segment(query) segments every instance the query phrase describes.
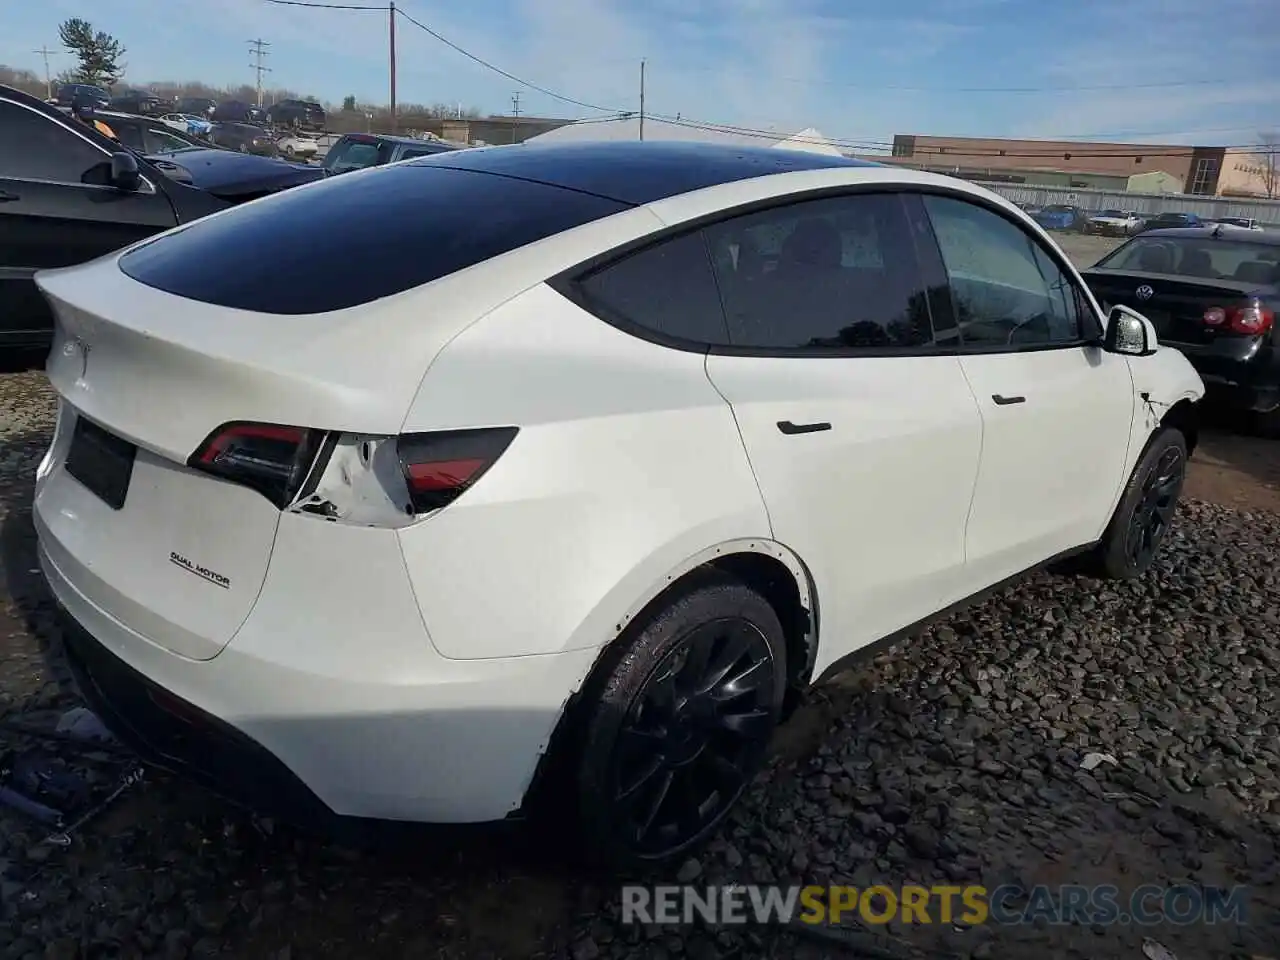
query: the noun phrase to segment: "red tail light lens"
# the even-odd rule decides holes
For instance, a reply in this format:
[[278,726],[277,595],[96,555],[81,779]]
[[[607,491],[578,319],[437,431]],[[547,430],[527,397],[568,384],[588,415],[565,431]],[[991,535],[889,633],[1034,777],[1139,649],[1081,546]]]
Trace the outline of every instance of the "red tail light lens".
[[1234,309],[1229,315],[1230,328],[1234,331],[1242,334],[1255,335],[1262,334],[1271,329],[1274,323],[1274,315],[1272,311],[1262,306],[1258,300],[1246,306]]
[[323,443],[324,431],[291,426],[248,422],[232,422],[217,428],[188,460],[188,466],[255,490],[282,509],[289,504],[306,478]]
[[518,431],[516,427],[503,427],[403,435],[397,439],[397,449],[414,514],[419,515],[437,510],[451,503],[476,482],[508,448]]
[[1203,320],[1206,325],[1245,335],[1257,335],[1264,334],[1273,328],[1275,319],[1273,311],[1256,299],[1242,306],[1218,307],[1210,307],[1205,310]]

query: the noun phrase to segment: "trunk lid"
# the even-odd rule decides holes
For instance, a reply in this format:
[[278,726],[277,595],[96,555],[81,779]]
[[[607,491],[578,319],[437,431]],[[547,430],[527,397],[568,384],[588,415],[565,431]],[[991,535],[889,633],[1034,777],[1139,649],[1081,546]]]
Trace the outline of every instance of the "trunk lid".
[[[1176,345],[1210,346],[1227,338],[1250,339],[1247,335],[1216,329],[1203,323],[1204,314],[1207,308],[1241,305],[1256,297],[1267,298],[1273,289],[1252,283],[1229,280],[1202,280],[1136,271],[1116,271],[1096,267],[1083,272],[1084,279],[1105,311],[1116,305],[1130,306],[1150,319],[1161,341]],[[1152,291],[1148,297],[1139,297],[1137,292],[1145,287]]]
[[[132,281],[109,258],[81,267],[39,274],[37,282],[54,309],[57,329],[46,369],[62,403],[55,440],[37,486],[36,520],[48,556],[83,595],[116,620],[155,643],[191,659],[210,659],[226,646],[251,611],[266,576],[281,511],[259,492],[188,467],[187,460],[216,428],[231,421],[256,421],[366,434],[397,435],[429,363],[449,339],[486,307],[485,296],[441,296],[440,315],[425,323],[419,311],[406,312],[397,297],[353,311],[307,316],[266,316],[187,300]],[[447,309],[469,298],[469,309]]]

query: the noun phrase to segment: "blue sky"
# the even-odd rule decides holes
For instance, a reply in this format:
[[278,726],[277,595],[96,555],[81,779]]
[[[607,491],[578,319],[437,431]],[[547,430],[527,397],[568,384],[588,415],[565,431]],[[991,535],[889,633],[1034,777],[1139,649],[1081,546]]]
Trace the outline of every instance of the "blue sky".
[[[1280,126],[1280,0],[900,0],[467,0],[400,0],[399,7],[463,47],[518,76],[580,100],[616,109],[638,108],[638,60],[647,58],[647,107],[652,112],[788,132],[813,125],[830,137],[872,145],[900,132],[953,135],[1130,139],[1139,142],[1247,143]],[[36,47],[57,47],[57,24],[69,15],[85,17],[126,44],[129,80],[200,79],[214,84],[252,82],[247,41],[256,36],[272,42],[269,81],[336,102],[349,93],[364,101],[387,101],[387,15],[383,13],[273,6],[262,0],[45,0],[28,4],[2,0],[0,62],[44,71]],[[398,26],[400,101],[461,103],[508,113],[516,84],[477,65],[402,20]],[[523,113],[556,116],[593,115],[526,88],[520,93]],[[71,56],[59,54],[54,70],[71,65]],[[992,88],[1033,88],[1024,92],[991,92]],[[341,0],[382,5],[386,0]]]

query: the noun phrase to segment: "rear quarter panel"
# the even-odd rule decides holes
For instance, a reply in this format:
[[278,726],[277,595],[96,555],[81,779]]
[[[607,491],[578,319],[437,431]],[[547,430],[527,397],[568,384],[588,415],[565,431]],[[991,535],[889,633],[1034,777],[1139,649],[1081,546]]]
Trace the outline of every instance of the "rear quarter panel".
[[456,503],[400,533],[404,555],[427,628],[442,656],[463,659],[539,654],[601,646],[614,637],[638,600],[655,594],[690,556],[740,538],[769,538],[769,523],[730,409],[706,377],[703,354],[671,350],[621,333],[541,284],[510,301],[456,338],[431,367],[404,427],[405,432],[515,424],[521,432],[492,469]]

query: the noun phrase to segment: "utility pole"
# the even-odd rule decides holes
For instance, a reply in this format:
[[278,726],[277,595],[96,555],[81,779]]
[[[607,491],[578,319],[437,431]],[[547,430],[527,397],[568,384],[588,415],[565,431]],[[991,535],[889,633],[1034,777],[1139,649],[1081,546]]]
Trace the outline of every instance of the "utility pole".
[[265,48],[271,45],[260,38],[248,41],[248,45],[251,47],[254,58],[254,62],[250,64],[256,75],[256,104],[261,108],[263,100],[263,73],[271,72],[271,68],[266,67],[263,62],[264,57],[269,55]]
[[645,103],[645,75],[646,63],[643,57],[640,62],[640,99],[639,122],[639,140],[644,141]]
[[396,36],[395,32],[396,8],[393,0],[389,5],[390,94],[390,126],[392,135],[397,132],[396,87]]
[[513,122],[511,132],[511,143],[517,142],[516,135],[516,131],[519,123],[520,111],[520,92],[516,91],[512,97],[513,110],[512,114],[513,118]]
[[33,52],[43,57],[46,79],[46,91],[48,100],[53,98],[49,60],[49,56],[56,52],[48,49],[47,46],[42,46],[42,48]]

